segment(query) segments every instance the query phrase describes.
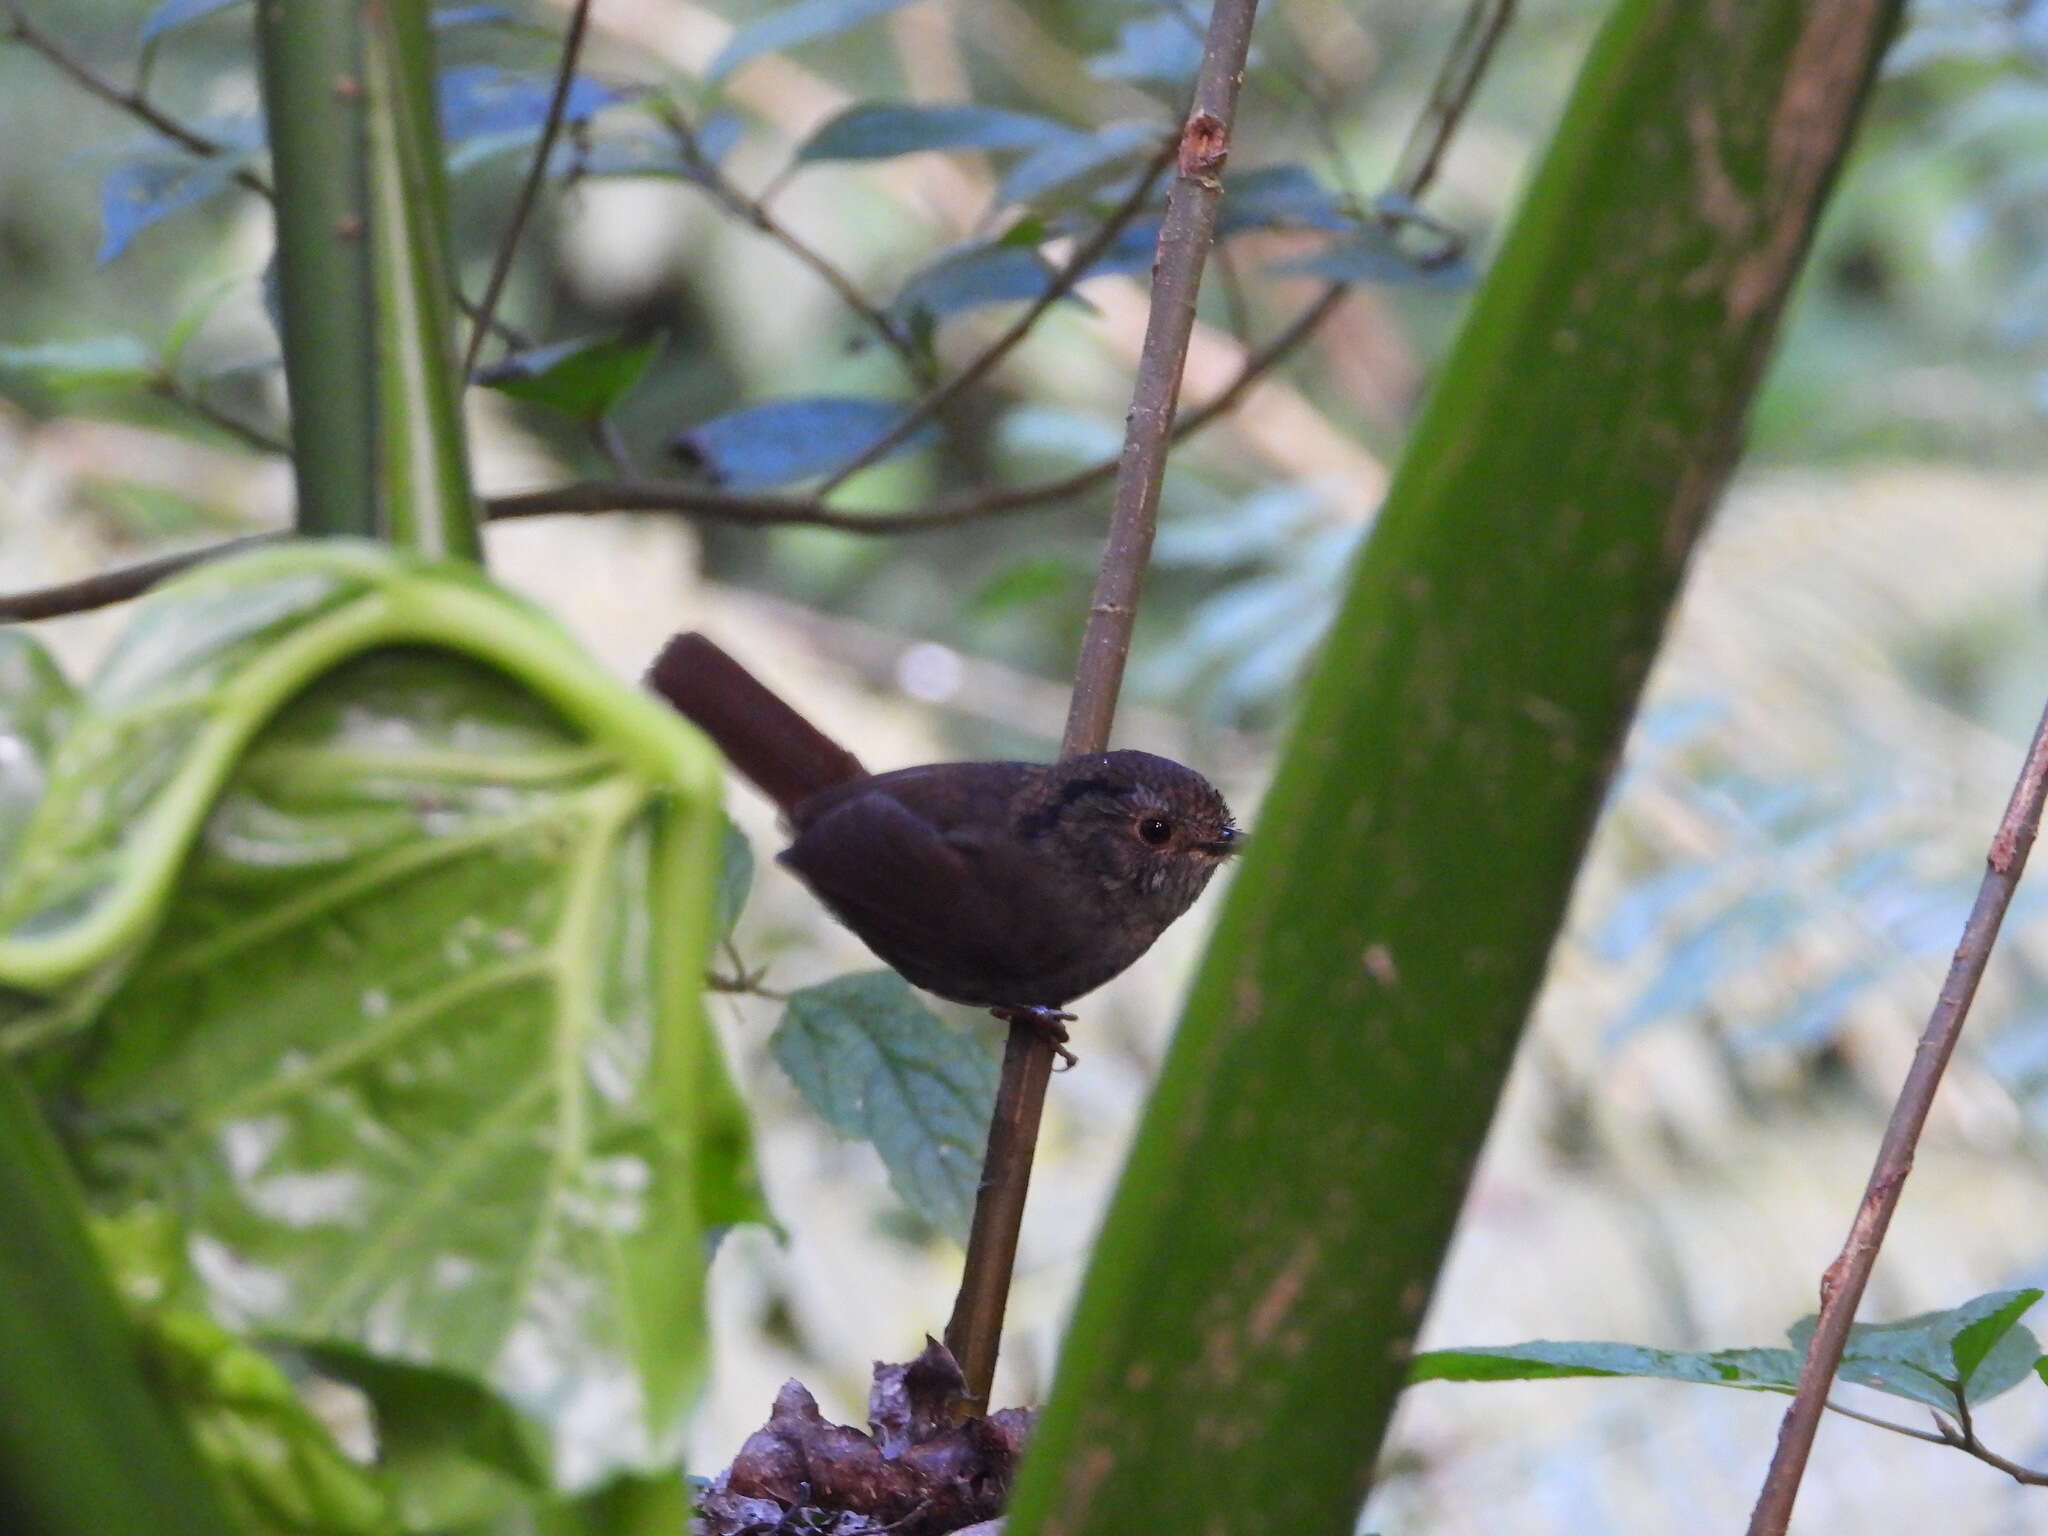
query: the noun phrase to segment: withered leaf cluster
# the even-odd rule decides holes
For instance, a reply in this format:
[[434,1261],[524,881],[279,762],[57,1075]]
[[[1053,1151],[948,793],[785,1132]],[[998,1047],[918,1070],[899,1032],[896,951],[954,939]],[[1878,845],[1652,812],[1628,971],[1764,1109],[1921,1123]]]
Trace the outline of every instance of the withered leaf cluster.
[[767,1423],[749,1437],[732,1463],[702,1499],[702,1536],[949,1536],[1001,1514],[1033,1417],[1031,1410],[1015,1409],[955,1422],[966,1388],[959,1366],[943,1345],[929,1339],[922,1355],[906,1364],[876,1363],[866,1431],[825,1421],[809,1391],[794,1378],[781,1387]]

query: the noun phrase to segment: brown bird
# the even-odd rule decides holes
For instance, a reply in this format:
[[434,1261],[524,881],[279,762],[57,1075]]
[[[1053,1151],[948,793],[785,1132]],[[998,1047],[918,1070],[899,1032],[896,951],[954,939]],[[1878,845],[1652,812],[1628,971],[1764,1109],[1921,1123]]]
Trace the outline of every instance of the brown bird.
[[795,872],[838,919],[911,983],[939,996],[1032,1023],[1062,1042],[1062,1006],[1126,970],[1194,902],[1221,863],[1243,843],[1223,798],[1203,776],[1167,758],[1123,749],[1048,764],[1004,761],[941,763],[872,774],[707,638],[686,632],[669,641],[648,673],[649,686],[711,737],[735,768],[778,804],[795,836],[778,861]]

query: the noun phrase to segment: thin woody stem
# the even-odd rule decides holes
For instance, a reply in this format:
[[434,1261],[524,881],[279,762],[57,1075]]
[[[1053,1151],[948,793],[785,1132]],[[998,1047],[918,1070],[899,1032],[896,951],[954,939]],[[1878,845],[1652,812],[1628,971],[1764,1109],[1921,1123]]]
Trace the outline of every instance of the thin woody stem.
[[[87,93],[129,115],[188,152],[202,158],[215,158],[229,153],[229,147],[184,124],[153,106],[139,90],[123,90],[67,51],[60,42],[33,23],[16,0],[7,0],[5,33],[45,59]],[[244,187],[267,198],[273,194],[269,184],[256,172],[242,167],[233,178]]]
[[[1075,472],[1027,486],[987,491],[935,506],[899,512],[828,507],[813,498],[749,496],[681,482],[625,480],[576,483],[488,499],[484,508],[491,519],[566,513],[597,514],[618,511],[669,512],[705,521],[757,526],[814,526],[871,537],[947,529],[989,517],[1040,509],[1076,498],[1113,479],[1119,460],[1106,459]],[[74,582],[0,595],[0,623],[49,618],[126,601],[192,565],[246,548],[246,541],[229,541],[117,568]],[[1346,293],[1342,284],[1332,284],[1257,351],[1246,357],[1232,381],[1212,399],[1180,416],[1173,433],[1176,441],[1187,439],[1230,411],[1258,382],[1313,334]]]
[[[2039,828],[2048,788],[2048,711],[2044,713],[1989,851],[1976,899],[1896,1103],[1843,1249],[1822,1277],[1820,1309],[1793,1399],[1782,1421],[1776,1449],[1749,1524],[1749,1536],[1784,1536],[1827,1396],[1844,1349],[1855,1314],[1912,1165],[1916,1147]],[[1973,1433],[1959,1432],[1951,1442],[1978,1454]]]
[[[1224,165],[1258,0],[1216,0],[1168,194],[1154,272],[1152,300],[1117,477],[1110,529],[1078,662],[1074,694],[1062,747],[1065,757],[1101,751],[1107,744],[1129,650],[1136,608],[1153,542],[1159,498],[1204,263],[1212,243]],[[1012,1023],[960,1290],[945,1337],[966,1378],[968,1399],[985,1407],[989,1400],[1042,1111],[1055,1053],[1050,1035],[1025,1023]]]
[[1124,198],[1087,240],[1077,245],[1059,271],[1010,326],[955,376],[928,392],[885,432],[838,468],[819,487],[815,494],[821,498],[910,438],[957,397],[985,377],[1029,335],[1045,312],[1071,292],[1142,210],[1175,153],[1169,141]]
[[460,374],[465,381],[473,374],[485,340],[491,333],[493,320],[523,232],[537,201],[564,121],[589,21],[591,0],[577,0],[568,25],[554,84],[542,130],[511,218],[501,240],[471,329]]

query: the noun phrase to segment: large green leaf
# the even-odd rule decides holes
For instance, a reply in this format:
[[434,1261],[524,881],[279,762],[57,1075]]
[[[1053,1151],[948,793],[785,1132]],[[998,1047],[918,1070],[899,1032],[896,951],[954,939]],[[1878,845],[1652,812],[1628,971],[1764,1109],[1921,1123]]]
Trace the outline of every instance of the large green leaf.
[[669,1467],[706,1354],[701,1299],[707,1231],[750,1211],[738,1110],[698,1005],[723,824],[710,748],[657,702],[597,671],[549,622],[465,569],[338,541],[269,550],[198,572],[150,597],[82,700],[0,898],[0,983],[94,997],[89,1030],[53,1039],[39,1068],[98,1200],[116,1212],[147,1199],[175,1215],[214,1316],[247,1331],[453,1373],[484,1383],[544,1431],[555,1484],[579,1490],[620,1471]]
[[[1927,1407],[1955,1411],[1963,1401],[1973,1406],[2006,1392],[2031,1375],[2041,1352],[2031,1332],[2017,1324],[2044,1292],[2031,1289],[1986,1294],[1956,1307],[1882,1324],[1854,1325],[1838,1371],[1841,1378]],[[1476,1382],[1626,1375],[1789,1394],[1796,1386],[1814,1321],[1810,1316],[1788,1330],[1793,1347],[1674,1351],[1601,1341],[1537,1341],[1505,1346],[1449,1348],[1422,1353],[1411,1362],[1409,1379]]]
[[1738,449],[1742,423],[1811,231],[1899,6],[1896,0],[1618,0],[1416,430],[1314,674],[1100,1240],[1010,1518],[1009,1534],[1349,1532],[1461,1201],[1689,552]]
[[85,1228],[83,1206],[59,1150],[12,1065],[0,1058],[0,1316],[0,1528],[15,1536],[224,1536],[234,1529],[190,1439],[149,1387],[132,1334]]

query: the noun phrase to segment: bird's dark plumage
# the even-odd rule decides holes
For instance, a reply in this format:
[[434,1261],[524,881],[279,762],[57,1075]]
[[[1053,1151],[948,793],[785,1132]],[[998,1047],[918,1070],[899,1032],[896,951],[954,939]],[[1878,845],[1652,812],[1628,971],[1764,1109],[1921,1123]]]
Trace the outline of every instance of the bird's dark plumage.
[[871,775],[707,639],[686,634],[671,642],[650,672],[650,684],[715,740],[731,762],[784,809],[795,835],[779,861],[799,875],[834,914],[912,983],[953,1001],[1000,1007],[1056,1008],[1108,981],[1138,958],[1195,899],[1239,838],[1223,799],[1204,777],[1171,760],[1132,750],[1092,754],[1051,764],[994,762],[932,764]]

